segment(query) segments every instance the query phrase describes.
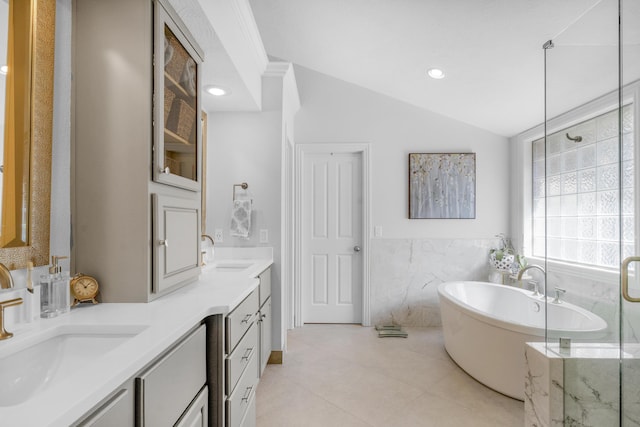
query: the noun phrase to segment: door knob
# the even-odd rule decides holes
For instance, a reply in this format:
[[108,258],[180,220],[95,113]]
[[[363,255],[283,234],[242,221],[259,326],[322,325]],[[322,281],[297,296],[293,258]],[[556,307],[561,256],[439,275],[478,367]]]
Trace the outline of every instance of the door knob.
[[359,246],[354,246],[353,250],[355,251],[353,252],[359,252],[361,251],[361,247]]

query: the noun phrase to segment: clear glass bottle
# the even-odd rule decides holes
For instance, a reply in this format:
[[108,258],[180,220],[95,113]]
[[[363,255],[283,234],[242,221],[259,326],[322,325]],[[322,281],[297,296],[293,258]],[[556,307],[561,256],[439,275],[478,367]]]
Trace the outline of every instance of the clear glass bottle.
[[70,308],[70,299],[69,272],[59,272],[55,274],[52,284],[55,302],[55,307],[57,314],[63,314],[69,312]]
[[45,318],[49,318],[57,316],[58,314],[56,310],[55,299],[53,289],[53,283],[51,274],[42,274],[40,277],[40,317]]

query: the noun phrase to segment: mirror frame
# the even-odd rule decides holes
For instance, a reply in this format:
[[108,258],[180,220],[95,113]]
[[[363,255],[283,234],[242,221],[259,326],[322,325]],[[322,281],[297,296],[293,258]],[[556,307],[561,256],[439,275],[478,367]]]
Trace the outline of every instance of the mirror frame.
[[55,32],[56,0],[32,0],[32,21],[31,36],[32,40],[31,57],[31,123],[29,221],[29,246],[0,249],[0,261],[11,270],[26,268],[29,261],[33,262],[35,266],[48,265],[50,237],[51,160],[52,146],[54,76]]

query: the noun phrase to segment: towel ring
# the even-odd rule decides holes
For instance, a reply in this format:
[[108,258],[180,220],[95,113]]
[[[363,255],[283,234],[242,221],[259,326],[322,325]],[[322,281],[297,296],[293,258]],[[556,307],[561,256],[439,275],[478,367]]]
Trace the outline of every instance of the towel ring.
[[236,199],[236,187],[241,187],[241,189],[245,190],[248,188],[248,184],[245,182],[244,182],[240,184],[234,184],[233,187],[233,201],[237,200]]

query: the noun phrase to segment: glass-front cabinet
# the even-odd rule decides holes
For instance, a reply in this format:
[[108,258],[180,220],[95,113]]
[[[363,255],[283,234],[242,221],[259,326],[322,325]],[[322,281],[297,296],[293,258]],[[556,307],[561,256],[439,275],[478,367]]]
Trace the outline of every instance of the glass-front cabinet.
[[153,156],[154,166],[153,177],[154,181],[196,191],[200,190],[201,180],[201,172],[199,168],[201,153],[201,124],[198,113],[201,109],[200,88],[200,69],[203,58],[199,49],[188,41],[193,39],[186,28],[179,25],[180,20],[171,16],[171,12],[164,8],[161,2],[157,2],[155,11],[154,44],[154,147]]

